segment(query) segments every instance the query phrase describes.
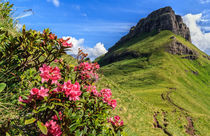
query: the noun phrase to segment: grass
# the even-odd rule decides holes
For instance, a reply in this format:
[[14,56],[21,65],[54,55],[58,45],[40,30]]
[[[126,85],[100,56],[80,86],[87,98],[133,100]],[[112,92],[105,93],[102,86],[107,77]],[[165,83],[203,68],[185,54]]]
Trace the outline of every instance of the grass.
[[[119,105],[125,108],[121,109],[126,109],[121,114],[127,122],[127,127],[129,135],[166,135],[161,129],[153,127],[154,120],[153,117],[154,112],[158,111],[158,120],[160,123],[164,123],[163,119],[162,111],[166,112],[168,125],[166,128],[171,134],[179,136],[190,135],[186,133],[186,126],[188,126],[188,122],[186,118],[189,115],[192,119],[194,124],[195,134],[205,136],[210,135],[210,124],[208,123],[210,120],[210,76],[210,61],[202,56],[206,53],[204,53],[183,38],[174,34],[169,31],[163,31],[156,35],[153,34],[141,37],[141,36],[138,37],[114,48],[108,54],[97,59],[98,62],[105,66],[101,67],[101,72],[105,77],[107,81],[103,80],[97,84],[102,84],[102,82],[110,82],[116,86],[112,85],[110,87],[114,89],[113,91],[117,90],[114,94],[116,97],[120,99]],[[170,36],[175,36],[178,41],[199,53],[199,58],[196,60],[181,59],[182,56],[169,54],[165,51],[167,46],[171,41]],[[114,54],[117,55],[121,54],[126,51],[133,52],[137,52],[140,54],[151,54],[148,56],[143,56],[135,58],[123,58],[120,60],[107,64],[106,60]],[[169,98],[172,102],[168,101],[166,98]],[[165,96],[165,101],[161,96]],[[122,89],[118,91],[118,87]],[[198,74],[192,73],[197,72]]]

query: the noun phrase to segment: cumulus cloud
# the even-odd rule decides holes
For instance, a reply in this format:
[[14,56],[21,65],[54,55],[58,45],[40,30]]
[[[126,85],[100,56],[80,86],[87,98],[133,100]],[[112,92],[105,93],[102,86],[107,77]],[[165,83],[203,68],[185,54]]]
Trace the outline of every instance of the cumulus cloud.
[[48,0],[46,1],[51,2],[57,7],[61,6],[60,5],[60,4],[59,0]]
[[73,37],[67,36],[68,37],[63,37],[63,39],[71,38],[70,39],[68,42],[73,44],[73,47],[70,49],[72,50],[67,53],[70,54],[74,56],[76,56],[78,54],[78,50],[79,48],[83,50],[86,53],[88,53],[88,57],[92,60],[93,60],[98,57],[106,53],[107,52],[106,48],[105,48],[103,43],[100,42],[96,43],[96,44],[93,48],[87,47],[84,45],[85,40],[83,39],[77,39]]
[[203,30],[207,28],[204,27],[203,29],[201,25],[199,25],[201,21],[202,23],[202,18],[203,14],[201,13],[199,14],[188,14],[184,16],[183,17],[184,22],[185,22],[190,29],[192,41],[193,45],[194,44],[200,49],[203,51],[208,52],[206,51],[210,49],[210,32],[202,31]]

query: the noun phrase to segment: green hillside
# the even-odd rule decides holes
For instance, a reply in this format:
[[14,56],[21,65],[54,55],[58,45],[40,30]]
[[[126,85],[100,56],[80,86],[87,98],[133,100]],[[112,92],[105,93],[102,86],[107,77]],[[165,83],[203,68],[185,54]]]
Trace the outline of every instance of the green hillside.
[[[114,46],[107,54],[96,59],[102,67],[100,72],[104,75],[98,83],[102,87],[111,87],[119,101],[120,108],[117,109],[121,114],[126,122],[127,126],[128,135],[174,135],[178,136],[191,135],[195,135],[206,136],[210,134],[210,72],[210,60],[208,60],[208,56],[182,37],[176,35],[169,31],[162,31],[156,35],[156,33],[142,34],[120,45]],[[172,41],[172,35],[179,42],[198,53],[198,58],[194,60],[192,59],[184,59],[187,55],[173,55],[167,52],[168,46]]]

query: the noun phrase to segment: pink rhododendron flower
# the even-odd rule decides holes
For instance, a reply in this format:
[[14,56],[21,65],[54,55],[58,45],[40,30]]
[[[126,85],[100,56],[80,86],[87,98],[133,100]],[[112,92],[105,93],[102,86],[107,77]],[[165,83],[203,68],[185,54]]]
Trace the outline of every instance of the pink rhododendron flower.
[[71,83],[71,81],[66,81],[68,82],[64,82],[63,88],[63,92],[64,91],[66,96],[69,97],[69,100],[74,100],[72,101],[80,100],[79,96],[83,93],[80,91],[80,86],[78,82],[77,82],[74,84]]
[[34,89],[31,89],[30,94],[33,95],[38,95],[39,91],[40,90],[36,88],[32,88]]
[[120,119],[120,117],[118,115],[113,118],[117,121],[121,120]]
[[50,121],[45,123],[45,127],[46,126],[48,131],[47,135],[42,134],[39,136],[61,136],[62,134],[62,132],[60,126],[55,122],[57,121],[50,120]]
[[66,41],[61,44],[65,47],[67,47],[71,48],[72,47],[72,43],[68,43],[67,41]]
[[23,100],[22,97],[19,97],[19,101],[21,102],[28,103],[30,103],[34,97],[34,99],[39,99],[40,100],[47,96],[48,96],[49,89],[44,89],[44,87],[40,87],[42,88],[40,90],[36,88],[31,89],[30,94],[30,95],[27,100]]
[[57,67],[53,68],[51,68],[49,72],[50,76],[51,81],[52,79],[52,84],[56,83],[54,84],[56,84],[58,79],[59,80],[61,77],[60,69]]
[[21,96],[20,96],[18,101],[21,102],[25,103],[29,103],[30,102],[29,99],[25,100],[23,100]]
[[33,97],[31,94],[26,100],[23,100],[21,96],[19,98],[19,102],[28,103],[30,103],[32,101]]
[[71,48],[73,46],[72,43],[68,43],[68,41],[71,39],[69,38],[65,40],[62,38],[61,37],[58,41],[61,45],[62,43],[62,46]]
[[47,83],[49,79],[50,78],[49,73],[51,67],[46,65],[47,64],[43,64],[43,66],[39,68],[40,72],[41,72],[40,76],[42,77],[42,83],[46,81]]
[[115,118],[112,117],[108,119],[108,122],[112,123],[112,125],[116,126],[114,127],[119,127],[124,125],[123,120],[120,121],[120,117],[118,116],[113,117]]
[[111,100],[111,105],[114,110],[117,105],[117,101],[114,99]]
[[99,96],[99,94],[97,90],[96,91],[96,86],[93,86],[89,85],[91,86],[87,86],[83,87],[85,88],[87,92],[93,93],[95,96]]
[[110,105],[114,110],[117,105],[117,101],[114,99],[109,98],[105,97],[104,99],[103,97],[103,102],[108,104],[109,105]]
[[44,89],[44,87],[40,87],[42,88],[38,91],[38,96],[42,98],[48,96],[49,89]]
[[58,81],[61,77],[60,69],[57,67],[51,68],[53,67],[48,66],[45,64],[43,64],[43,66],[39,68],[40,72],[41,72],[40,76],[42,77],[42,83],[46,82],[44,81],[48,82],[50,80],[52,81],[51,84],[55,84],[57,83],[57,79]]
[[40,90],[36,88],[33,88],[30,92],[32,97],[33,96],[37,96],[38,99],[41,99],[45,97],[46,96],[48,96],[49,89],[44,89],[44,87],[40,87],[42,88]]
[[78,72],[79,72],[79,76],[80,74],[79,78],[82,80],[92,79],[96,79],[97,80],[98,78],[97,71],[100,67],[97,63],[93,63],[83,62],[78,65],[80,66],[77,66],[73,69]]
[[112,94],[112,93],[110,89],[102,89],[100,92],[102,96],[102,97],[107,98],[111,98]]
[[117,101],[116,100],[111,98],[112,97],[112,93],[110,89],[102,89],[100,92],[99,96],[103,97],[103,102],[108,103],[106,104],[110,105],[114,110],[117,105]]
[[124,124],[123,120],[122,119],[119,124],[119,126],[123,126]]

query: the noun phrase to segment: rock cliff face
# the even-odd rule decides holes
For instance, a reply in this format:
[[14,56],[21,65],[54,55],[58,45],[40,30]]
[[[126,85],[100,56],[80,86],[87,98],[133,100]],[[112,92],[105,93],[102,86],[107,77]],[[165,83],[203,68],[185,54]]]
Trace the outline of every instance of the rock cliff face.
[[183,44],[178,41],[177,41],[175,37],[171,37],[171,39],[173,39],[171,43],[169,45],[167,51],[172,54],[181,55],[188,55],[184,57],[181,58],[183,58],[193,60],[197,59],[198,57],[198,53],[195,51],[189,48]]
[[[175,13],[171,7],[167,7],[156,10],[147,16],[147,17],[140,20],[137,25],[132,27],[127,35],[121,38],[115,45],[119,45],[132,38],[139,34],[144,33],[156,31],[167,30],[173,31],[172,32],[183,37],[187,40],[191,42],[191,38],[189,28],[184,24],[181,16],[175,14]],[[109,49],[109,50],[110,51],[112,48]]]

